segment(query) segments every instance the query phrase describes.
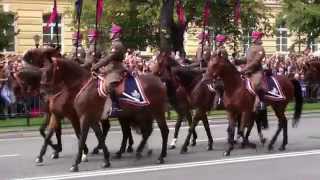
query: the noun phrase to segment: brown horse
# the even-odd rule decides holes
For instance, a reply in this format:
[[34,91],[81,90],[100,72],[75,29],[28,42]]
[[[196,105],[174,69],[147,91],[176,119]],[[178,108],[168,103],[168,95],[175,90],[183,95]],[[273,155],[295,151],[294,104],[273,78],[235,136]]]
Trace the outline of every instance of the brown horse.
[[[78,171],[78,165],[80,164],[82,152],[87,138],[89,127],[93,129],[98,139],[99,145],[103,148],[104,156],[104,162],[103,167],[107,167],[110,166],[109,156],[109,152],[106,146],[100,129],[98,123],[101,119],[106,98],[99,96],[97,88],[98,80],[94,79],[75,62],[58,59],[50,61],[52,64],[46,67],[43,72],[42,83],[52,87],[56,84],[63,83],[66,89],[71,89],[74,87],[74,83],[79,79],[87,79],[81,83],[85,84],[78,93],[74,94],[75,97],[73,106],[75,109],[77,114],[80,119],[81,135],[79,142],[79,147],[75,162],[70,171]],[[123,110],[122,113],[126,116],[135,114],[134,118],[130,120],[125,128],[129,128],[129,124],[134,127],[139,128],[142,134],[142,140],[137,149],[137,157],[141,157],[141,154],[149,136],[151,135],[153,119],[156,119],[162,135],[162,150],[159,159],[160,163],[163,163],[167,153],[167,141],[169,130],[166,123],[165,116],[165,103],[163,100],[166,96],[165,88],[162,84],[159,78],[152,75],[141,75],[139,78],[146,96],[150,103],[148,106],[141,108],[137,108],[123,104],[119,104]]]
[[[213,139],[210,130],[208,119],[206,114],[212,107],[214,100],[215,96],[215,92],[212,86],[211,87],[212,82],[203,81],[202,76],[202,71],[196,71],[184,68],[178,62],[173,59],[166,53],[161,53],[158,57],[154,68],[153,69],[153,73],[159,75],[164,82],[166,83],[169,101],[171,103],[178,114],[178,119],[175,127],[174,142],[177,137],[182,120],[186,116],[190,126],[188,134],[184,144],[181,150],[181,154],[187,152],[187,148],[192,134],[194,139],[192,144],[195,145],[195,140],[197,136],[195,129],[201,119],[208,137],[208,150],[212,150],[213,146]],[[192,121],[191,109],[193,109],[197,110],[196,111]]]
[[[59,58],[61,57],[60,52],[60,50],[56,48],[35,48],[37,49],[32,49],[26,52],[23,58],[24,62],[26,62],[26,65],[29,69],[29,65],[32,69],[33,68],[35,67],[40,68],[52,65],[51,64],[52,58]],[[127,150],[129,153],[133,151],[133,138],[131,133],[131,129],[129,127],[129,131],[126,134],[125,138],[123,138],[123,141],[128,139],[129,144]],[[105,139],[110,127],[109,121],[101,121],[101,125],[103,130],[103,135]],[[121,149],[117,154],[117,158],[121,157],[121,153],[125,152],[126,145],[126,141],[122,143]],[[100,148],[99,145],[93,149],[92,154],[98,154],[101,147]],[[119,120],[120,124],[122,128],[123,123],[125,120],[126,122],[125,117],[120,117]],[[61,93],[59,94],[64,93],[66,94],[60,96],[64,97],[68,98],[69,96],[68,92],[64,91],[58,92]],[[28,82],[32,84],[36,84],[40,85],[40,79],[39,81],[33,82]],[[48,126],[49,121],[41,127],[45,128],[47,124]],[[57,119],[57,123],[61,123],[61,119]],[[76,83],[79,85],[78,89],[80,89],[82,84]],[[77,123],[75,124],[79,124],[79,122],[73,122],[72,124]],[[47,88],[45,93],[49,93]],[[53,103],[57,102],[58,103],[59,103],[57,99]],[[86,155],[84,158],[85,162],[86,160]],[[60,124],[57,128],[61,127],[61,125]],[[58,87],[61,89],[64,87]],[[51,87],[49,91],[52,91]],[[81,125],[77,125],[78,128]],[[52,94],[56,94],[51,92],[50,92]],[[69,120],[72,121],[73,119]]]
[[[213,79],[219,76],[223,80],[225,89],[224,94],[224,103],[227,113],[229,122],[228,133],[228,140],[229,146],[224,155],[230,155],[230,153],[234,147],[234,143],[235,125],[238,117],[241,116],[241,125],[240,131],[242,135],[244,145],[255,145],[248,142],[248,138],[254,122],[255,115],[252,111],[254,104],[255,96],[250,93],[247,89],[245,83],[240,74],[232,63],[228,59],[225,51],[219,51],[211,57],[206,74],[208,77]],[[283,76],[275,76],[280,85],[282,91],[285,97],[284,100],[276,101],[266,98],[266,103],[272,106],[279,121],[279,126],[268,147],[271,151],[275,142],[282,129],[283,129],[283,142],[279,150],[284,150],[288,142],[287,127],[287,119],[285,115],[285,111],[288,104],[295,97],[295,111],[293,119],[293,126],[297,125],[301,115],[303,101],[300,84],[295,80],[290,80]],[[245,125],[248,125],[248,129],[245,138],[243,133]]]
[[303,69],[304,77],[306,82],[311,82],[309,83],[315,82],[319,82],[320,80],[320,62],[317,60],[310,60],[312,61],[307,61],[304,66]]

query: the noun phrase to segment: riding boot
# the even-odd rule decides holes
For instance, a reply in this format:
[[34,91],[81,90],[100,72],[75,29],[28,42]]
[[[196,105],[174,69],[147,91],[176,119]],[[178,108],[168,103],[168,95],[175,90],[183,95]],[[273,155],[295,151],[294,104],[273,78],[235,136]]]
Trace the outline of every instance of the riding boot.
[[108,89],[109,94],[112,101],[113,107],[120,109],[118,108],[120,108],[119,104],[119,100],[117,96],[115,88],[116,88],[117,84],[117,82],[113,82],[115,83],[111,83]]

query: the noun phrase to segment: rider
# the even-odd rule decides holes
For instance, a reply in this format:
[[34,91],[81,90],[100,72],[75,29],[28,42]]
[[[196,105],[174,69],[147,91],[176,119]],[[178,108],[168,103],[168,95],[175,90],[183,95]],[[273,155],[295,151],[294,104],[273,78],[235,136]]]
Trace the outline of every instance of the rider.
[[199,43],[199,45],[196,54],[196,58],[197,62],[203,63],[201,65],[207,66],[206,65],[210,58],[211,49],[210,46],[210,38],[208,32],[203,32],[198,35]]
[[[88,33],[89,47],[89,48],[86,55],[84,65],[83,63],[82,67],[89,68],[95,63],[96,63],[97,59],[99,59],[101,56],[101,54],[97,47],[96,41],[97,41],[99,36],[99,32],[94,29],[90,29]],[[95,47],[96,45],[96,49]]]
[[252,37],[253,44],[249,49],[247,53],[245,58],[246,62],[246,66],[243,68],[241,72],[247,74],[253,85],[253,87],[257,93],[254,106],[254,113],[256,110],[257,105],[258,107],[259,102],[263,103],[262,99],[265,92],[265,90],[263,86],[262,87],[263,70],[262,65],[262,61],[265,57],[265,51],[262,45],[262,41],[263,33],[258,31],[253,31],[251,35]]
[[[82,45],[82,41],[83,37],[81,33],[79,33],[79,37],[77,37],[77,32],[75,32],[72,37],[72,40],[73,48],[70,55],[70,58],[77,61],[78,62],[82,64],[82,62],[83,64],[86,56],[86,54],[85,50]],[[77,48],[78,45],[78,50],[76,50]]]
[[122,29],[119,25],[113,24],[112,25],[112,26],[110,34],[111,42],[112,40],[111,46],[111,50],[108,55],[108,56],[102,59],[92,67],[92,70],[95,71],[99,70],[100,67],[106,66],[103,71],[105,72],[102,72],[106,75],[105,77],[105,81],[106,87],[114,101],[115,99],[115,88],[123,78],[123,74],[126,70],[126,69],[123,64],[124,56],[125,58],[126,49],[124,45],[122,44],[121,39],[122,33]]
[[222,35],[223,34],[219,34],[215,37],[216,47],[216,51],[219,50],[225,50],[224,44],[226,40],[226,36]]

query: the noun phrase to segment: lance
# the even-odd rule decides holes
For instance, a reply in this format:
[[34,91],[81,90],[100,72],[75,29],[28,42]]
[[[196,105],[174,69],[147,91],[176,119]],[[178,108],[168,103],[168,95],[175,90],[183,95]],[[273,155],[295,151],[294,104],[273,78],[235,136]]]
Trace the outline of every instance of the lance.
[[211,1],[207,0],[205,4],[203,15],[203,25],[202,36],[201,53],[201,57],[202,59],[200,61],[200,70],[202,67],[202,62],[204,50],[205,38],[205,33],[206,27],[208,20],[208,19],[210,12],[210,2]]
[[81,16],[82,12],[82,0],[77,0],[76,2],[77,18],[77,37],[76,41],[77,39],[76,44],[76,58],[78,58],[78,48],[79,46],[80,32]]

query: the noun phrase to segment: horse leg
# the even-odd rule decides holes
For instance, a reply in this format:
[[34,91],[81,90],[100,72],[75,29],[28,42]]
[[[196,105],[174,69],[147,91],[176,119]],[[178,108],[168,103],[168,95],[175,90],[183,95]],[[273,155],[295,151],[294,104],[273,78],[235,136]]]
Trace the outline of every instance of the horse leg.
[[59,121],[57,122],[57,126],[55,130],[57,140],[57,144],[55,150],[51,156],[52,159],[57,159],[59,158],[59,154],[62,150],[62,143],[61,138],[62,132],[61,121],[62,117],[60,118],[59,116]]
[[82,155],[83,152],[85,147],[85,144],[87,137],[89,129],[89,125],[88,120],[84,117],[82,117],[80,121],[81,123],[81,133],[79,135],[79,139],[78,152],[75,161],[70,170],[71,172],[75,172],[79,171],[79,169],[78,165],[81,163]]
[[43,157],[46,152],[48,144],[54,132],[54,130],[57,126],[57,120],[55,115],[53,113],[50,117],[48,134],[46,136],[44,140],[44,143],[40,151],[40,153],[36,160],[36,163],[42,163],[43,161]]
[[[178,136],[179,130],[181,126],[183,120],[183,116],[181,112],[179,111],[177,111],[178,115],[178,117],[177,121],[175,125],[174,138],[173,137],[172,141],[170,145],[170,149],[174,149],[176,148],[176,144]],[[189,125],[190,127],[190,124]]]
[[[102,134],[105,142],[105,140],[107,135],[110,128],[110,123],[108,119],[104,120],[99,121],[101,122],[102,130]],[[99,149],[101,149],[103,148],[98,145],[93,149],[92,154],[99,154]]]
[[164,163],[164,159],[167,155],[167,145],[168,139],[169,129],[167,125],[164,110],[162,114],[161,112],[156,119],[157,121],[158,126],[161,132],[162,140],[162,150],[160,155],[158,159],[160,164],[162,164]]
[[266,138],[264,138],[262,131],[262,121],[261,116],[262,112],[260,110],[255,118],[255,120],[257,127],[257,129],[260,141],[262,144],[264,146],[266,142]]
[[203,120],[203,123],[206,133],[208,137],[208,150],[213,150],[213,138],[211,134],[210,128],[207,116],[205,112],[204,111],[202,122]]
[[195,130],[195,129],[199,122],[201,118],[198,111],[197,111],[193,119],[193,121],[188,131],[188,134],[182,147],[180,153],[183,154],[187,152],[188,151],[188,147],[190,139],[192,134]]
[[245,137],[244,136],[244,140],[242,144],[242,147],[248,146],[255,149],[256,148],[256,144],[250,142],[249,139],[250,134],[252,129],[254,125],[255,113],[251,112],[246,112],[245,114],[244,112],[245,119],[246,117],[248,121],[249,119],[249,122]]
[[273,146],[278,136],[281,131],[282,128],[283,130],[283,142],[279,149],[281,151],[285,150],[285,146],[286,146],[288,142],[287,127],[287,119],[284,113],[284,108],[274,107],[273,108],[277,117],[279,121],[278,129],[272,139],[268,147],[269,150],[272,150],[273,148]]
[[107,147],[105,143],[105,137],[103,133],[100,128],[99,124],[96,122],[95,122],[91,124],[91,126],[97,138],[98,142],[98,146],[102,148],[104,155],[104,162],[102,166],[102,168],[105,168],[110,167],[110,154]]
[[130,135],[128,134],[131,133],[131,130],[129,126],[125,121],[126,121],[126,119],[120,118],[119,119],[120,124],[122,131],[123,135],[120,149],[116,154],[115,158],[121,158],[122,154],[125,152],[128,139]]
[[227,112],[229,123],[228,130],[227,128],[228,136],[228,145],[229,145],[227,149],[224,153],[225,156],[230,156],[231,152],[234,148],[234,144],[235,140],[234,142],[235,128],[235,119],[236,121],[235,116],[236,118],[235,113],[231,112]]
[[283,121],[285,120],[286,122],[286,119],[284,115],[284,110],[282,113],[280,109],[277,108],[279,107],[273,107],[273,108],[278,119],[278,128],[275,134],[272,138],[269,145],[268,144],[268,148],[269,152],[271,150],[273,150],[273,146],[277,138],[283,127],[284,123]]
[[152,124],[151,124],[150,128],[142,127],[141,129],[142,135],[142,139],[137,149],[136,154],[136,158],[139,159],[142,157],[142,153],[147,141],[150,136],[152,132]]
[[127,150],[128,153],[132,153],[133,151],[133,146],[134,142],[131,129],[129,125],[128,128],[128,132],[127,132],[129,136],[128,137],[128,142],[129,144]]
[[[43,124],[42,123],[39,129],[40,134],[44,139],[46,138],[46,134],[45,131],[49,124],[50,120],[50,118],[48,114],[45,115],[45,120]],[[54,151],[58,151],[59,150],[57,146],[58,145],[54,145],[51,140],[50,138],[47,142],[49,146],[51,146]]]
[[[80,126],[79,121],[80,123],[79,119],[78,119],[76,114],[75,114],[72,116],[68,117],[74,129],[77,139],[80,140],[81,132]],[[88,162],[87,157],[89,150],[86,144],[85,143],[83,151],[85,152],[82,155],[82,160],[83,162],[87,162],[87,160]]]
[[[192,116],[191,111],[188,111],[186,115],[187,120],[189,125],[190,128],[192,124]],[[192,133],[193,136],[192,143],[191,145],[194,146],[196,145],[197,134],[195,128],[194,131]]]

